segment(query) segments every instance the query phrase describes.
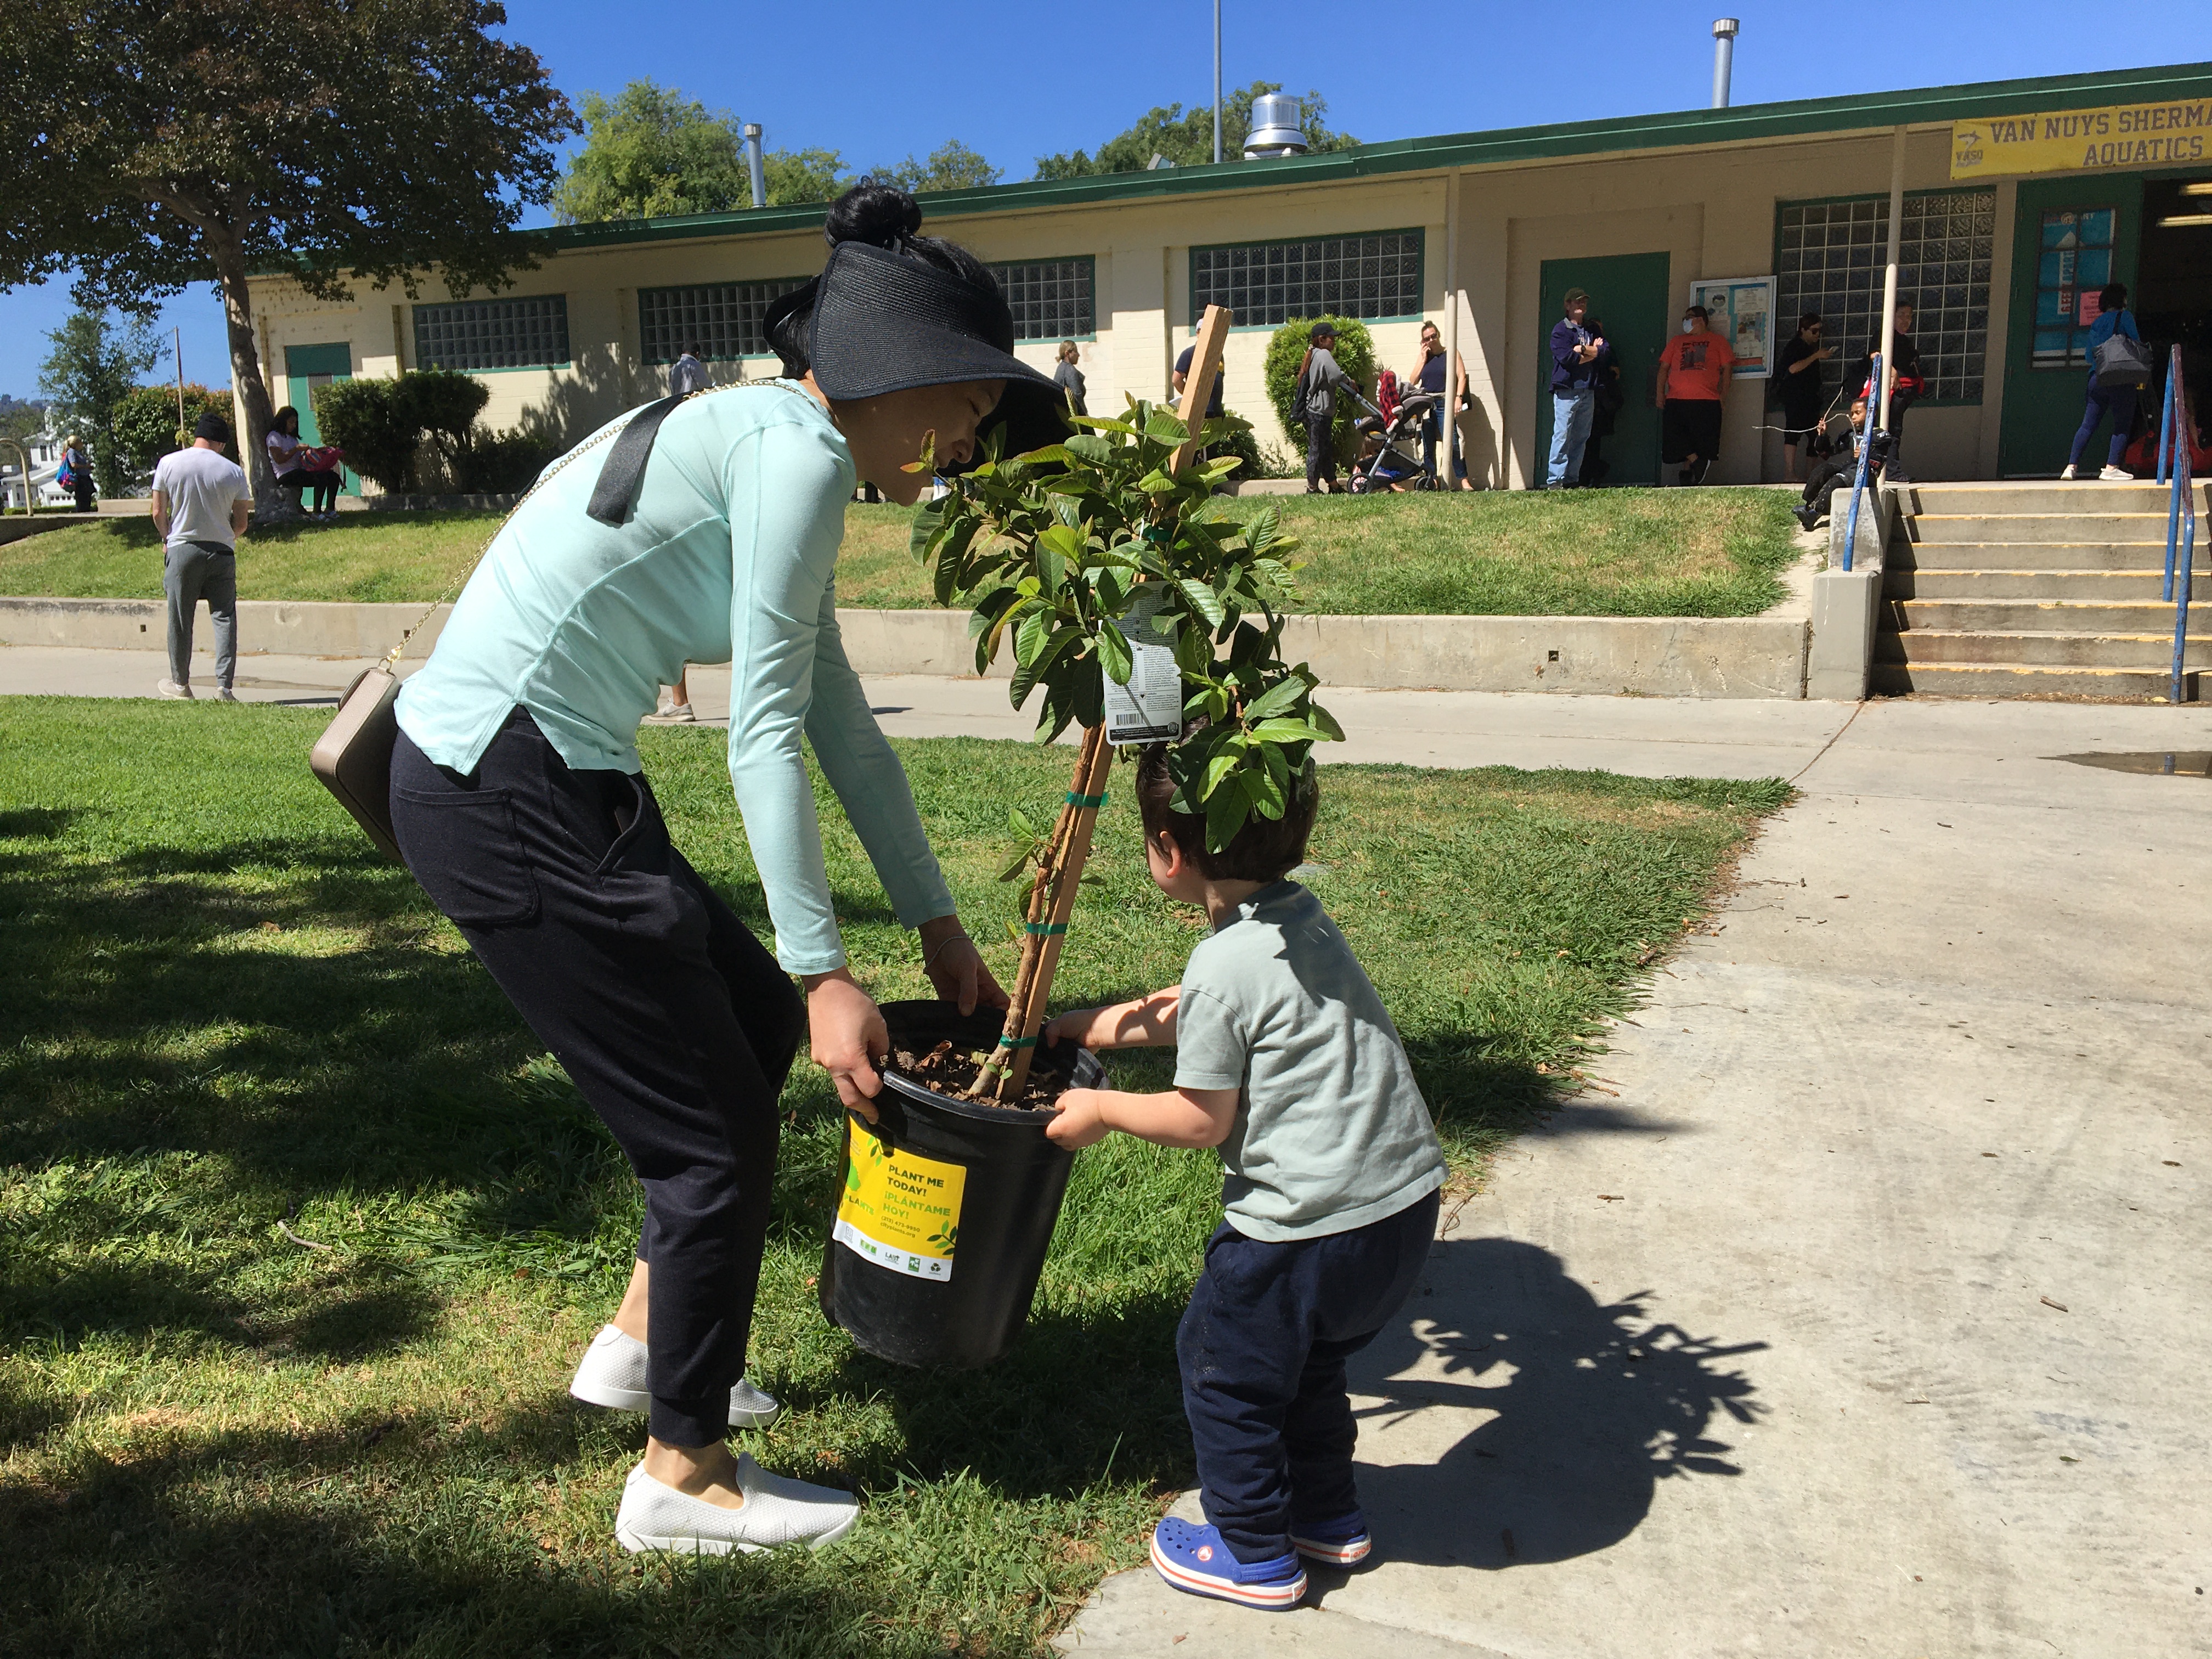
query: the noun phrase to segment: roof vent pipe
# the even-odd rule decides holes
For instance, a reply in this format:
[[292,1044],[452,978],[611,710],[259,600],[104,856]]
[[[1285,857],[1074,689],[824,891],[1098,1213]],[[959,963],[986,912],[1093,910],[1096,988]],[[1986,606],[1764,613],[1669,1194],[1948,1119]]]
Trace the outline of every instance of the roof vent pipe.
[[1733,42],[1739,31],[1739,19],[1721,17],[1712,23],[1712,32],[1715,38],[1715,55],[1712,87],[1711,107],[1718,109],[1729,107],[1731,86]]
[[766,191],[762,141],[763,129],[759,123],[745,123],[743,128],[744,148],[750,174],[751,204],[756,209],[766,206]]
[[1251,111],[1251,128],[1243,150],[1246,160],[1304,155],[1309,147],[1301,125],[1301,100],[1284,94],[1270,94],[1256,98]]

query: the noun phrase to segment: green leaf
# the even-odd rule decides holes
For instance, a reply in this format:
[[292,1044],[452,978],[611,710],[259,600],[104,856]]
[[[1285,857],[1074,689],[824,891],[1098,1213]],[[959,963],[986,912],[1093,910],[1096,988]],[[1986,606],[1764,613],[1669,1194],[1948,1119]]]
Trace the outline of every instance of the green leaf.
[[1033,668],[1049,638],[1054,619],[1054,612],[1044,605],[1029,606],[1018,629],[1015,644],[1016,662],[1022,666]]
[[1283,744],[1328,740],[1328,734],[1316,726],[1297,720],[1285,718],[1275,718],[1261,721],[1251,728],[1252,736],[1264,742]]
[[959,499],[956,496],[949,495],[936,501],[926,503],[917,509],[913,523],[909,540],[910,551],[918,558],[926,558],[928,543],[942,526],[945,508]]
[[1176,416],[1162,410],[1152,413],[1144,424],[1143,437],[1180,446],[1190,437],[1189,428]]
[[1097,637],[1103,671],[1118,684],[1127,684],[1133,672],[1133,659],[1127,642],[1118,627],[1109,623],[1099,630]]
[[1224,852],[1250,817],[1251,804],[1243,788],[1242,775],[1231,777],[1223,787],[1208,797],[1206,803],[1206,837],[1209,852]]
[[1283,815],[1286,803],[1285,793],[1281,785],[1266,769],[1255,770],[1249,768],[1240,772],[1237,782],[1251,798],[1253,806],[1261,816],[1270,820],[1279,820]]
[[1310,703],[1307,718],[1330,740],[1346,741],[1343,728],[1331,714],[1317,703]]
[[[1075,460],[1102,467],[1111,465],[1115,453],[1114,447],[1103,439],[1086,433],[1075,435],[1066,440],[1064,447]],[[1132,434],[1135,435],[1133,428],[1122,428]]]
[[1291,676],[1280,681],[1256,700],[1248,703],[1243,712],[1244,720],[1249,724],[1260,722],[1283,713],[1295,705],[1310,689],[1304,678]]
[[1015,836],[1024,842],[1033,842],[1038,838],[1038,832],[1033,823],[1019,807],[1010,807],[1008,817],[1009,829]]
[[1175,479],[1163,471],[1154,470],[1146,474],[1138,483],[1139,489],[1154,495],[1164,495],[1173,492],[1177,487]]
[[1209,584],[1190,577],[1176,577],[1174,583],[1198,613],[1215,627],[1221,626],[1227,614],[1218,595]]
[[1019,877],[1030,863],[1032,854],[1031,851],[1024,850],[997,878],[1000,883],[1012,882]]

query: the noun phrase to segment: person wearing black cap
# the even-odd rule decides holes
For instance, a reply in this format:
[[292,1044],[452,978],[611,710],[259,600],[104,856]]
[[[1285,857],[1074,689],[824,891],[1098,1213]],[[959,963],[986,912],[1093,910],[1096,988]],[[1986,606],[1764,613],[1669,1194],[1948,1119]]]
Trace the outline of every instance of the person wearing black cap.
[[234,438],[229,422],[210,410],[199,416],[191,447],[164,455],[156,465],[151,484],[151,514],[165,544],[164,586],[167,605],[167,644],[171,672],[156,687],[164,698],[192,699],[190,675],[196,607],[204,599],[215,632],[217,698],[235,702],[233,688],[236,651],[236,599],[235,543],[248,524],[252,493],[245,471],[224,453]]
[[1324,318],[1314,325],[1308,337],[1310,343],[1295,383],[1292,405],[1305,426],[1308,438],[1307,494],[1334,493],[1337,489],[1334,430],[1334,402],[1338,387],[1351,386],[1351,379],[1332,355],[1338,336],[1333,323]]
[[[902,505],[917,500],[931,471],[965,470],[994,439],[1016,453],[1065,435],[1059,389],[1015,358],[1013,318],[990,272],[963,248],[926,235],[911,196],[864,181],[829,209],[823,271],[770,307],[765,325],[787,376],[664,399],[622,418],[550,470],[494,539],[425,664],[398,695],[390,802],[395,837],[414,873],[607,1124],[645,1187],[647,1215],[629,1293],[580,1363],[570,1391],[587,1401],[650,1413],[646,1454],[627,1482],[615,1529],[627,1549],[714,1553],[842,1536],[859,1515],[850,1494],[771,1476],[723,1443],[730,1425],[764,1424],[780,1407],[743,1377],[775,1164],[781,1088],[803,1035],[848,1109],[872,1121],[887,1035],[881,1014],[845,965],[801,735],[855,827],[898,917],[920,933],[921,964],[938,993],[965,1012],[1007,1001],[960,924],[898,762],[877,726],[839,635],[834,577],[846,503],[863,477]],[[729,771],[775,933],[772,957],[675,848],[634,745],[637,726],[686,660],[732,663]]]

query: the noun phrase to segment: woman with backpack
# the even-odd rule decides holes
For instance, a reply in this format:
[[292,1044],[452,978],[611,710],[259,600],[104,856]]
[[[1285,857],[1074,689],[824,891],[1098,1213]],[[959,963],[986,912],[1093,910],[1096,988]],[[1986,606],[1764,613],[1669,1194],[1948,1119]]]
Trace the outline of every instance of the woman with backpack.
[[1338,493],[1334,442],[1334,414],[1337,386],[1351,385],[1351,378],[1337,362],[1332,352],[1338,336],[1333,324],[1324,319],[1314,325],[1294,388],[1293,408],[1306,428],[1308,438],[1307,494]]
[[82,447],[78,435],[71,434],[65,439],[62,457],[57,470],[56,481],[60,487],[73,493],[76,512],[86,513],[94,512],[94,484],[89,457]]
[[2100,349],[2116,336],[2140,343],[2140,336],[2126,305],[2128,292],[2124,283],[2108,283],[2100,293],[2100,313],[2091,329],[2087,348],[2089,363],[2083,419],[2073,440],[2069,461],[2059,476],[2064,482],[2075,480],[2080,462],[2096,429],[2109,412],[2113,422],[2107,463],[2098,476],[2101,482],[2130,482],[2134,477],[2119,465],[2131,437],[2142,388],[2135,383],[2100,385]]

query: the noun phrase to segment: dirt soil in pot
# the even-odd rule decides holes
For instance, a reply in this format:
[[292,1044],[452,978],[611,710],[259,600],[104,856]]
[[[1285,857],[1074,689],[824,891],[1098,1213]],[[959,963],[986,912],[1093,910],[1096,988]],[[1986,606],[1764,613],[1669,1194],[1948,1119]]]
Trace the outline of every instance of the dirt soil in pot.
[[1018,1100],[1003,1103],[988,1097],[976,1097],[969,1094],[993,1049],[962,1046],[948,1040],[924,1051],[894,1042],[886,1067],[937,1093],[988,1106],[1000,1106],[1008,1110],[1049,1111],[1067,1085],[1064,1069],[1041,1055],[1035,1060]]

